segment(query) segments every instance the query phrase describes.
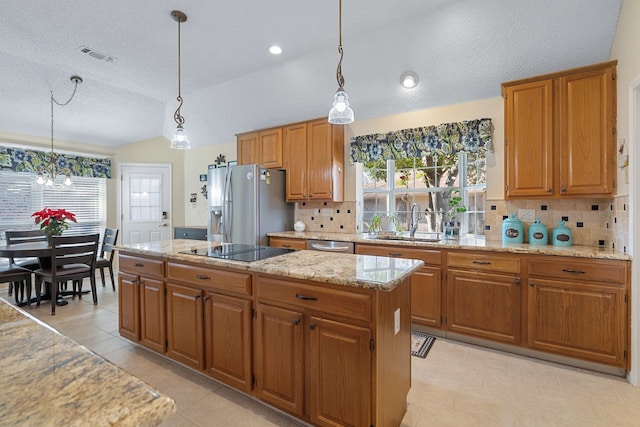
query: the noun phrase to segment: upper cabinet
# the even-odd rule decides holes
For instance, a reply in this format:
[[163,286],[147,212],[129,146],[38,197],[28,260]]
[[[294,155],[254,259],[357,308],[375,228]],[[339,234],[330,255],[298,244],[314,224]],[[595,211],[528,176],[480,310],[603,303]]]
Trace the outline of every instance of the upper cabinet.
[[237,135],[237,154],[238,164],[259,164],[266,168],[283,168],[283,151],[282,128],[275,128],[256,132],[245,133]]
[[616,142],[616,61],[594,65],[502,84],[505,109],[505,198],[531,197],[550,198],[583,197],[609,197],[614,194],[616,174],[615,164]]
[[344,197],[344,180],[343,176],[344,158],[344,131],[343,126],[333,125],[325,118],[323,118],[284,127],[284,154],[286,174],[287,201],[322,200],[341,202]]

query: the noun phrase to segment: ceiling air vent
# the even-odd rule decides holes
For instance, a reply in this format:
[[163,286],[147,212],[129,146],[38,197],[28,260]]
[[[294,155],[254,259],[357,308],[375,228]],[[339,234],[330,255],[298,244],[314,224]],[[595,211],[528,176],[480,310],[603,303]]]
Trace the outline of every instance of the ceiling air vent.
[[82,53],[92,57],[99,60],[107,62],[114,62],[116,58],[100,52],[94,49],[85,46],[81,46],[78,50]]

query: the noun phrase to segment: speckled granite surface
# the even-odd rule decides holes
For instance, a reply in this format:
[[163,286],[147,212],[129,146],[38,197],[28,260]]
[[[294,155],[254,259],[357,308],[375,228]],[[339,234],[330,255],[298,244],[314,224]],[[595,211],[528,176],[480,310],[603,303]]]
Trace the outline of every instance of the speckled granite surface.
[[269,236],[295,238],[329,240],[391,245],[399,245],[411,247],[418,247],[452,249],[481,250],[512,253],[578,257],[625,260],[631,260],[631,255],[605,248],[586,246],[579,246],[561,247],[550,245],[510,244],[504,244],[494,241],[486,241],[482,239],[471,239],[445,240],[437,242],[402,241],[370,238],[367,234],[325,233],[313,232],[302,232],[287,231],[270,233]]
[[175,411],[175,404],[172,399],[157,392],[145,383],[28,315],[0,299],[0,423],[4,426],[151,426],[159,424],[164,418]]
[[393,289],[408,275],[422,266],[422,261],[405,259],[311,251],[297,251],[263,260],[252,262],[233,261],[181,253],[179,252],[221,244],[191,240],[177,239],[150,243],[123,245],[117,245],[116,249],[123,253],[153,256],[170,260],[190,262],[217,267],[226,267],[253,272],[273,274],[285,277],[339,285],[372,289],[385,291]]

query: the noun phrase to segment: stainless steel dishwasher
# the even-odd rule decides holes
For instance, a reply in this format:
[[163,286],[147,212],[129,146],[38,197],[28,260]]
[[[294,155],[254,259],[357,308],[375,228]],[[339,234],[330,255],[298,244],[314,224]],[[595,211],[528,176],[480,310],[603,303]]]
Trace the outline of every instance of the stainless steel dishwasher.
[[325,240],[317,240],[309,239],[306,247],[310,250],[343,253],[354,253],[354,243],[352,242],[335,241]]

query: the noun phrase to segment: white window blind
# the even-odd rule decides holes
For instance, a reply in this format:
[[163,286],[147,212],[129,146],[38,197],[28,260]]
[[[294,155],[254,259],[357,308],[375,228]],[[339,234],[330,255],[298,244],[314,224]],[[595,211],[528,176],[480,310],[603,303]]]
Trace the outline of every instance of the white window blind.
[[73,176],[73,186],[67,187],[62,185],[65,176],[58,177],[56,184],[52,189],[35,183],[35,176],[30,173],[7,171],[0,171],[0,233],[4,239],[4,230],[13,229],[30,229],[37,228],[31,215],[35,212],[45,207],[56,209],[63,208],[75,214],[77,219],[77,223],[70,223],[70,229],[64,233],[69,235],[92,233],[102,233],[106,222],[106,179],[102,178],[83,177]]

